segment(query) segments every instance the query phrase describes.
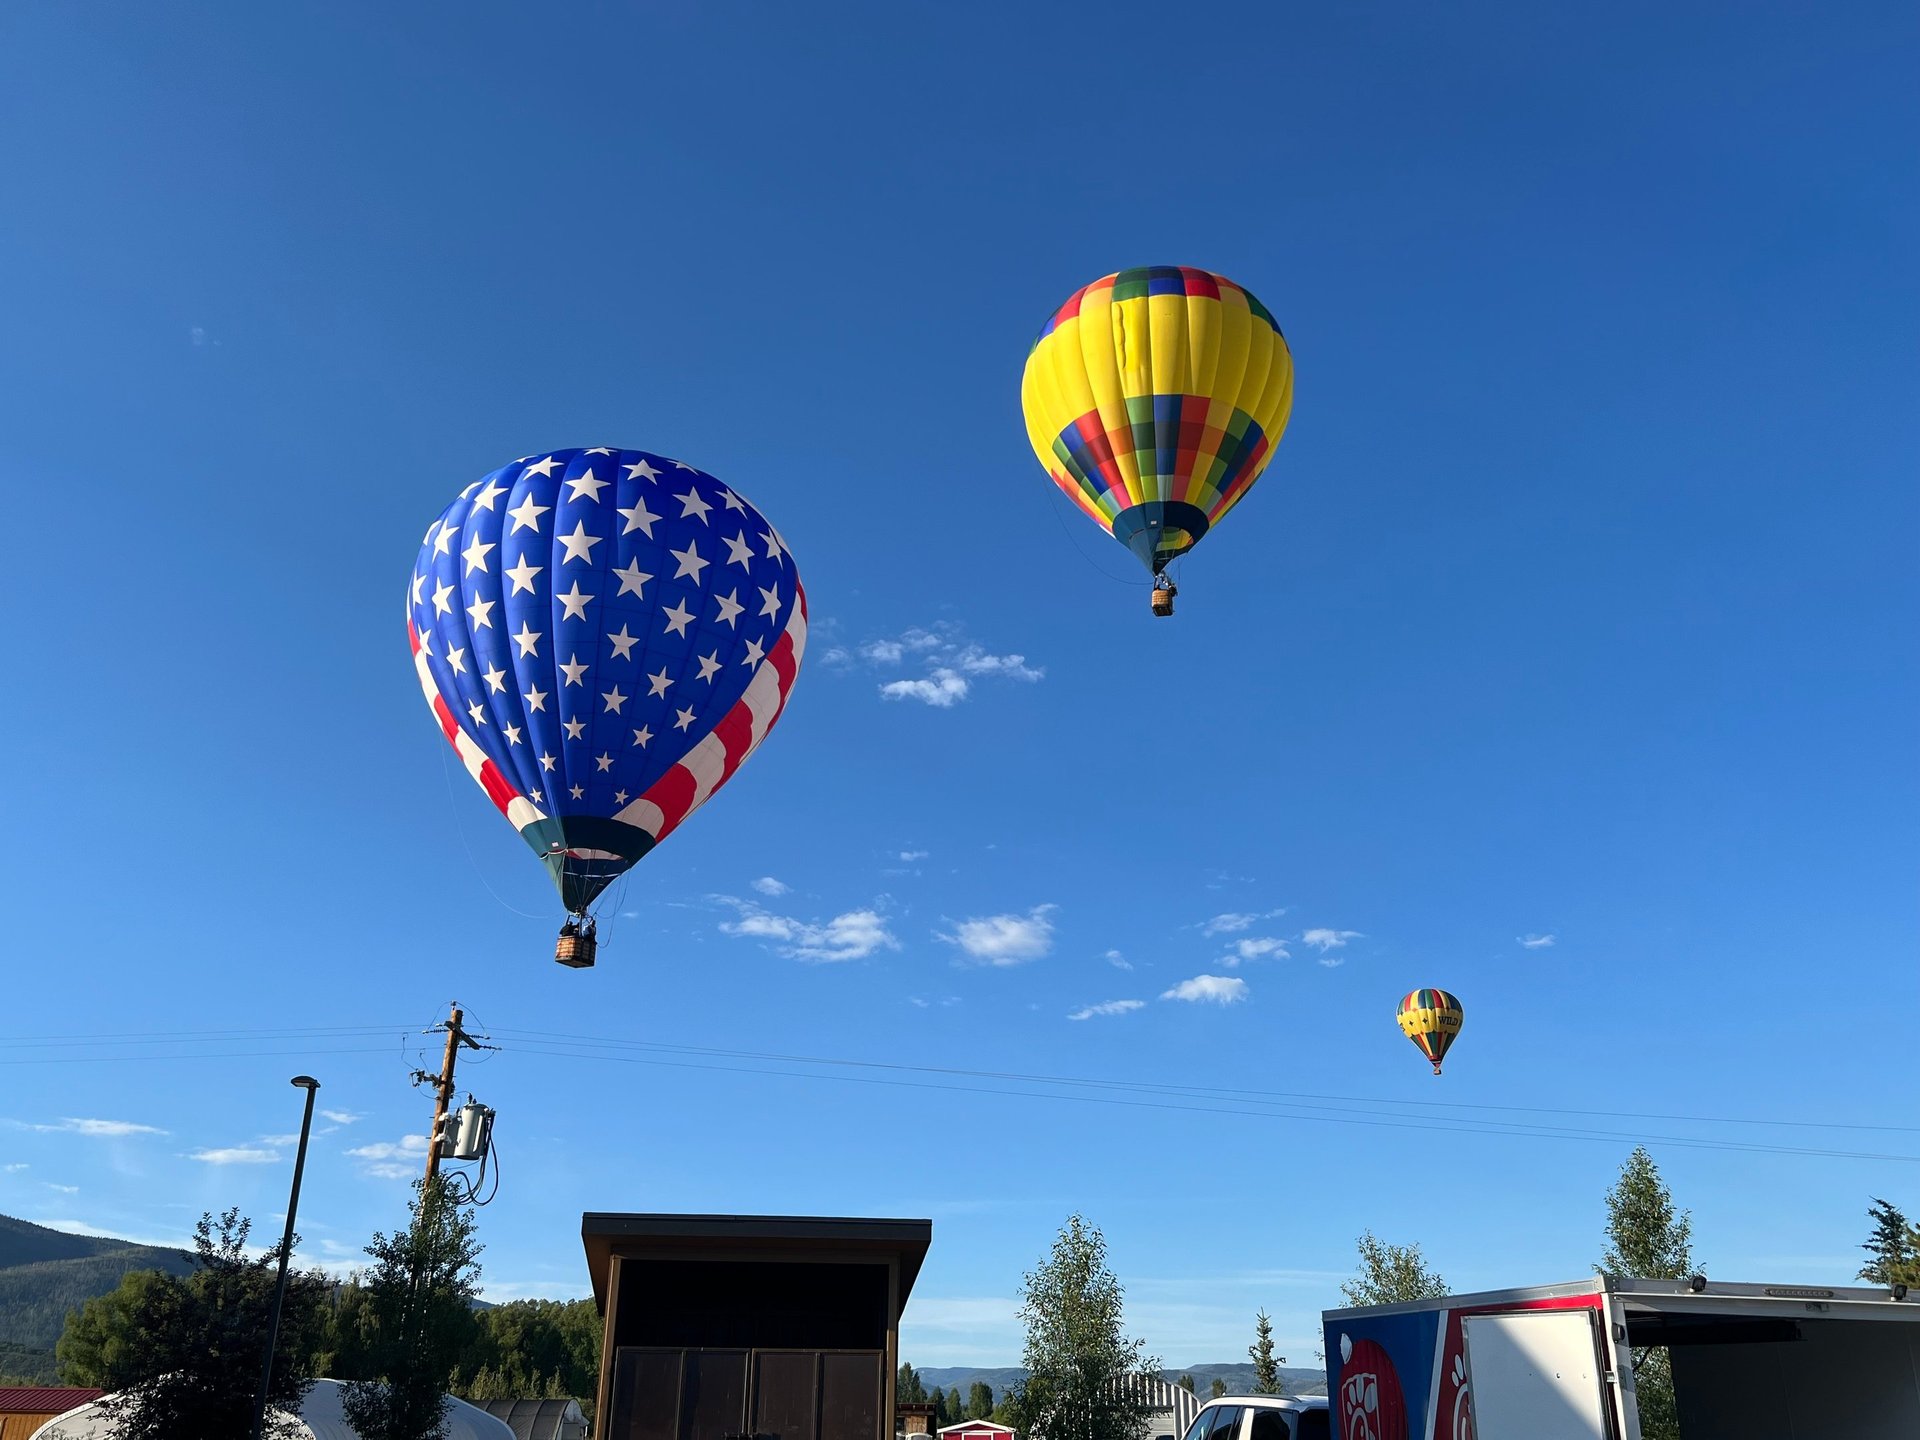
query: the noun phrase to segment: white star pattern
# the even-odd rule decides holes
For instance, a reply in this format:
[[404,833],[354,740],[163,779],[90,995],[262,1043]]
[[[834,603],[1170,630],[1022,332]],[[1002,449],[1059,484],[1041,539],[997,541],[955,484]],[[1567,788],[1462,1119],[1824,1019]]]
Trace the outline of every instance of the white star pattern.
[[585,605],[596,597],[581,590],[577,579],[567,594],[556,593],[553,597],[562,604],[565,610],[564,619],[586,619]]
[[544,632],[532,632],[528,623],[523,620],[521,631],[511,637],[520,648],[519,653],[520,658],[536,657],[538,653],[538,643]]
[[611,456],[617,452],[606,447],[593,447],[582,452],[587,455],[594,455]]
[[744,569],[751,571],[751,562],[754,557],[743,533],[739,535],[725,540],[729,553],[726,564],[738,564]]
[[556,540],[567,550],[561,564],[571,563],[576,560],[583,560],[592,565],[592,546],[602,543],[603,537],[587,535],[584,520],[580,520],[571,535],[556,535]]
[[527,556],[523,553],[514,567],[507,569],[503,573],[512,583],[512,594],[526,593],[533,594],[538,593],[533,582],[545,567],[533,565],[528,562]]
[[782,543],[770,529],[762,538],[766,548],[766,558],[777,560],[781,559],[785,552]]
[[575,785],[570,788],[570,797],[577,800],[584,798],[584,788],[578,785]]
[[492,543],[483,543],[477,534],[462,555],[466,565],[465,574],[472,574],[476,569],[482,573],[489,573],[486,557],[496,546]]
[[665,665],[659,671],[647,677],[650,684],[649,697],[664,696],[673,682],[669,677]]
[[543,460],[534,464],[529,464],[523,472],[523,476],[539,475],[543,478],[550,478],[554,469],[559,467],[555,457],[550,455]]
[[652,733],[649,728],[643,727],[634,731],[633,745],[638,747],[645,748],[652,737]]
[[585,722],[576,717],[563,722],[563,727],[569,740],[576,740],[584,738]]
[[414,575],[411,586],[411,605],[418,606],[422,604],[422,589],[427,577],[424,572]]
[[544,753],[538,757],[543,770],[547,772],[552,771],[557,757],[554,756],[549,753]]
[[500,496],[507,493],[507,489],[496,484],[489,480],[474,498],[473,503],[475,507],[493,511],[495,503]]
[[582,677],[589,667],[586,663],[578,662],[577,655],[570,655],[568,662],[561,664],[556,668],[565,676],[565,685],[569,687],[583,685]]
[[723,487],[719,492],[724,505],[728,510],[744,512],[746,508],[744,504],[733,492]]
[[675,497],[681,501],[683,507],[681,517],[683,519],[697,516],[703,523],[707,523],[707,513],[713,507],[700,496],[696,487],[691,486],[686,494]]
[[466,608],[472,622],[471,629],[493,628],[490,613],[497,602],[477,598]]
[[724,596],[714,596],[720,609],[716,619],[736,628],[737,617],[743,613],[743,607],[737,600],[738,588]]
[[454,587],[444,582],[436,585],[432,600],[436,614],[452,614],[449,598],[452,594]]
[[615,791],[614,800],[617,805],[624,805],[628,798],[628,793],[623,789]]
[[747,644],[742,663],[750,667],[759,665],[764,658],[764,650],[760,642],[750,640]]
[[613,763],[613,758],[610,753],[605,753],[594,758],[598,773],[605,773],[611,771]]
[[457,533],[457,528],[443,521],[440,529],[434,540],[436,554],[449,554],[451,542]]
[[522,733],[519,727],[507,725],[502,727],[502,732],[510,745],[517,745],[522,743]]
[[643,495],[636,498],[635,503],[629,507],[617,507],[617,512],[625,522],[621,534],[626,534],[639,529],[648,539],[653,538],[652,523],[660,519],[659,515],[649,510]]
[[550,692],[543,692],[535,686],[529,689],[523,696],[529,711],[544,711],[545,702]]
[[599,479],[590,468],[583,476],[567,480],[566,484],[570,489],[566,499],[570,501],[581,498],[583,494],[590,500],[597,503],[599,499],[599,491],[613,482]]
[[777,588],[756,587],[762,598],[762,607],[759,613],[761,617],[772,617],[778,615],[780,602]]
[[531,529],[537,534],[539,530],[539,516],[549,512],[551,506],[538,506],[530,492],[520,505],[505,512],[515,521],[511,533],[517,533],[522,529]]
[[611,573],[620,579],[620,584],[617,598],[630,593],[640,597],[644,583],[655,577],[640,570],[637,560],[632,560],[626,567],[614,569]]
[[449,650],[447,657],[447,663],[454,674],[466,674],[464,661],[465,653],[464,647],[457,647]]
[[628,697],[622,693],[617,685],[607,692],[603,692],[602,696],[606,712],[618,714]]
[[625,467],[628,479],[643,479],[649,481],[657,479],[662,472],[653,468],[645,459]]
[[701,584],[701,573],[711,562],[700,557],[695,542],[690,539],[685,551],[668,551],[678,562],[679,566],[673,579],[685,578],[690,575],[696,585]]
[[490,666],[488,670],[483,673],[483,677],[491,692],[498,693],[505,693],[505,672],[496,666]]
[[699,658],[700,673],[697,678],[704,681],[711,681],[720,668],[716,651]]
[[685,636],[686,627],[694,618],[693,612],[687,610],[682,602],[677,601],[673,607],[661,612],[667,623],[665,633]]
[[640,637],[635,637],[629,634],[627,625],[623,624],[619,633],[609,633],[606,637],[613,647],[613,658],[627,660],[632,658],[630,653],[633,646],[639,642]]
[[482,726],[486,723],[483,704],[477,701],[469,704],[468,709],[472,723],[477,727]]
[[695,712],[689,708],[676,710],[675,729],[685,731],[692,723],[695,718]]

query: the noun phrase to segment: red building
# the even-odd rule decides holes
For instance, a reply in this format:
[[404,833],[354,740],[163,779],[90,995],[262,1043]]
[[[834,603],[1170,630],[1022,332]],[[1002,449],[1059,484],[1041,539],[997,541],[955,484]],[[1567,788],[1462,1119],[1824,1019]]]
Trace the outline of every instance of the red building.
[[1010,1427],[988,1419],[964,1421],[941,1428],[937,1433],[941,1440],[1017,1440],[1016,1432]]

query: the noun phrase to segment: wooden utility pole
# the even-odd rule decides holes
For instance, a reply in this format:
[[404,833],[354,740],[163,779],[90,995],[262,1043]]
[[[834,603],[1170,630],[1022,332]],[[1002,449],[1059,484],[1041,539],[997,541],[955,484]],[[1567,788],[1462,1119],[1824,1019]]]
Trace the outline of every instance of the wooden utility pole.
[[463,1012],[456,1002],[451,1007],[449,1020],[436,1028],[444,1028],[447,1036],[442,1068],[438,1077],[422,1071],[414,1071],[416,1079],[433,1085],[436,1098],[434,1115],[428,1138],[425,1179],[429,1187],[437,1176],[440,1163],[440,1142],[447,1113],[453,1095],[457,1054],[461,1045],[478,1050],[482,1046],[462,1029]]

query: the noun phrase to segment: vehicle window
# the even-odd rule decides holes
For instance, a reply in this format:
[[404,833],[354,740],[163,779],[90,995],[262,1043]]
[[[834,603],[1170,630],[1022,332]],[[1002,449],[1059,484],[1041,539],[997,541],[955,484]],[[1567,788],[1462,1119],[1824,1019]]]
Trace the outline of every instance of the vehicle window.
[[1214,1413],[1210,1408],[1203,1408],[1185,1433],[1183,1440],[1205,1440],[1211,1425]]
[[1256,1409],[1251,1412],[1252,1416],[1248,1440],[1291,1440],[1286,1414],[1277,1410]]
[[1314,1409],[1299,1413],[1294,1417],[1296,1440],[1330,1440],[1330,1412],[1326,1409]]
[[1233,1440],[1240,1419],[1241,1411],[1239,1407],[1223,1406],[1216,1409],[1214,1422],[1208,1433],[1208,1440]]

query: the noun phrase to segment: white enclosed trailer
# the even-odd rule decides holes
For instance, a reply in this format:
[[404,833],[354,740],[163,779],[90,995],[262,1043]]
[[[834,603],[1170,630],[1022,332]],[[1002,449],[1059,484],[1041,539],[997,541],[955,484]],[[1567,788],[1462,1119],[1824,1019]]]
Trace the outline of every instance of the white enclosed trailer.
[[1633,1280],[1602,1275],[1571,1284],[1464,1295],[1407,1304],[1328,1311],[1324,1316],[1330,1395],[1341,1440],[1641,1440],[1632,1364],[1633,1351],[1662,1345],[1670,1351],[1682,1440],[1920,1440],[1920,1297],[1867,1288]]

